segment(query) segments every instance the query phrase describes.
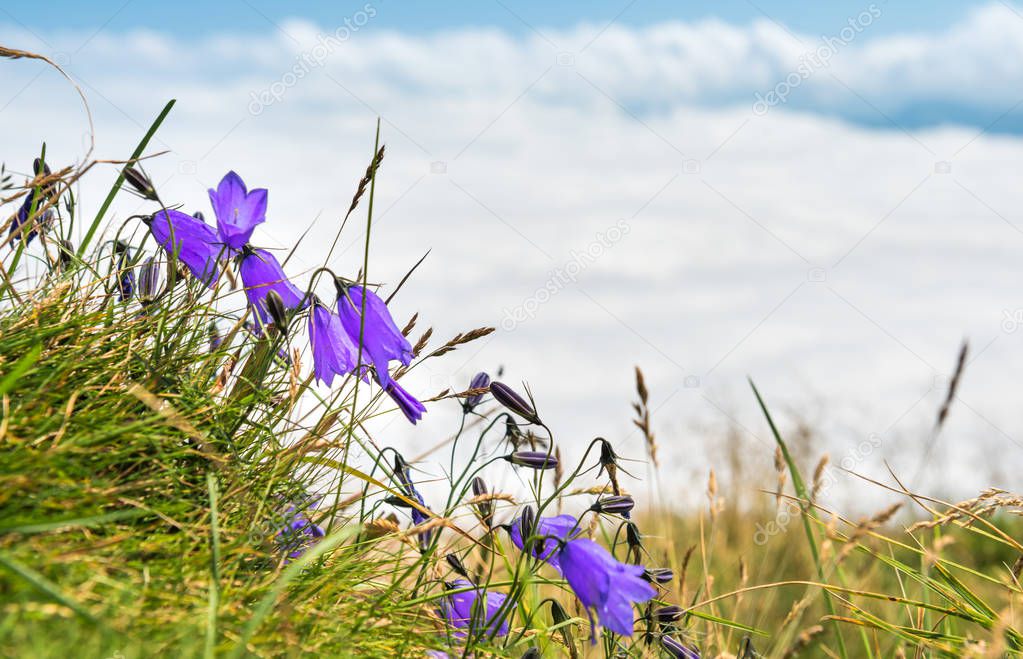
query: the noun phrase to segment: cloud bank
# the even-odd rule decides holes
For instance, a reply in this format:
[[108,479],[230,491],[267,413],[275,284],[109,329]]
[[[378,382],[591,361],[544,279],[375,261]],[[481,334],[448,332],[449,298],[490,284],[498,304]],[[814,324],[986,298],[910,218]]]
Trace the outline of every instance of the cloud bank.
[[[425,395],[465,385],[476,370],[508,366],[508,381],[528,380],[561,440],[577,447],[602,434],[636,457],[643,451],[628,422],[634,364],[647,371],[667,469],[683,478],[701,478],[718,449],[708,428],[735,427],[749,453],[767,462],[772,446],[744,383],[751,374],[779,410],[798,409],[822,424],[835,459],[875,435],[882,447],[856,464],[874,474],[885,457],[905,473],[915,472],[961,338],[969,336],[975,349],[948,434],[956,444],[939,444],[932,464],[954,459],[962,473],[954,485],[930,480],[959,494],[989,483],[990,452],[998,450],[1006,480],[1020,461],[1013,375],[1023,366],[1023,303],[1018,284],[1023,232],[1017,177],[1023,142],[1013,134],[1014,90],[1023,89],[1023,22],[1010,7],[995,3],[943,33],[873,37],[867,24],[766,112],[755,111],[756,96],[777,89],[825,40],[796,34],[767,21],[737,27],[716,21],[637,28],[585,26],[516,38],[486,28],[420,36],[374,31],[371,4],[332,27],[290,21],[259,35],[225,35],[197,40],[150,32],[29,34],[15,26],[0,27],[0,43],[51,53],[80,81],[96,115],[98,156],[123,158],[168,98],[179,101],[153,149],[170,150],[149,167],[163,194],[205,210],[205,189],[232,167],[253,185],[270,186],[270,215],[261,239],[270,247],[290,246],[309,225],[314,227],[293,261],[296,277],[318,264],[369,158],[377,115],[390,150],[381,173],[369,277],[394,284],[429,247],[434,251],[395,302],[402,320],[416,311],[444,339],[472,326],[499,326],[493,337],[412,372],[409,386]],[[7,62],[0,115],[7,165],[24,170],[44,138],[55,161],[81,158],[86,124],[67,85],[31,62]],[[362,226],[348,226],[333,268],[353,275],[359,266]],[[452,427],[452,413],[436,408],[417,432],[440,437]],[[400,420],[379,430],[397,445],[412,438]],[[98,204],[102,186],[80,190],[83,205]],[[136,203],[123,199],[116,217],[137,211]]]

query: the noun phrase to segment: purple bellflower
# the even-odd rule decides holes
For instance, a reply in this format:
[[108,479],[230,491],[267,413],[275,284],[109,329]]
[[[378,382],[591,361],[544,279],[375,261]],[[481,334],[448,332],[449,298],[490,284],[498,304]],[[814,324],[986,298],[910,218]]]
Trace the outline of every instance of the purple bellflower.
[[[358,346],[361,333],[363,339],[362,346],[376,372],[378,382],[395,400],[410,419],[412,419],[401,399],[406,395],[400,387],[392,391],[388,386],[392,381],[388,371],[388,365],[391,360],[398,360],[407,367],[413,358],[412,346],[397,327],[384,301],[372,291],[365,291],[360,285],[344,285],[338,281],[338,314],[345,329],[352,341]],[[361,314],[364,300],[365,302],[365,322],[361,318]]]
[[338,316],[316,299],[309,317],[309,335],[313,353],[314,371],[317,379],[330,387],[335,376],[343,376],[354,370],[356,358],[356,349],[344,329]]
[[233,171],[229,171],[221,180],[216,190],[209,189],[209,197],[217,219],[217,231],[220,240],[232,254],[240,252],[249,241],[255,227],[265,221],[267,205],[267,190],[262,188],[248,191],[244,181]]
[[442,600],[440,612],[450,625],[456,629],[454,633],[456,637],[463,638],[467,635],[462,629],[476,634],[485,633],[497,636],[508,635],[509,627],[507,620],[498,620],[497,615],[507,598],[507,594],[492,592],[488,593],[475,587],[468,580],[458,579],[449,584],[452,590],[471,589],[464,592],[452,593]]
[[211,227],[200,220],[179,211],[169,209],[160,211],[146,221],[155,240],[163,249],[185,265],[195,277],[211,288],[219,276],[218,265],[222,250],[216,233]]
[[277,259],[268,251],[246,246],[242,254],[239,271],[248,301],[258,315],[263,325],[269,324],[272,320],[266,305],[267,294],[272,290],[279,295],[286,308],[293,309],[303,307],[306,302],[304,295],[287,277]]
[[[564,514],[552,517],[540,517],[535,524],[535,528],[530,535],[535,536],[549,536],[541,542],[535,541],[530,552],[532,556],[551,565],[556,569],[560,570],[559,552],[559,540],[566,541],[577,536],[580,532],[576,518],[571,515]],[[524,549],[524,543],[522,518],[520,517],[510,523],[507,529],[513,544],[522,552]]]
[[[586,538],[579,538],[565,542],[558,555],[562,574],[586,610],[593,628],[592,611],[596,611],[599,623],[614,633],[625,636],[632,636],[634,623],[632,604],[646,602],[655,596],[655,590],[642,578],[644,567],[619,562],[605,549],[595,542]],[[596,633],[592,637],[592,642],[596,644]]]
[[286,562],[296,559],[302,555],[305,551],[325,535],[323,529],[309,520],[304,511],[299,511],[292,505],[285,510],[283,517],[284,527],[279,530],[276,536],[277,547],[287,554]]

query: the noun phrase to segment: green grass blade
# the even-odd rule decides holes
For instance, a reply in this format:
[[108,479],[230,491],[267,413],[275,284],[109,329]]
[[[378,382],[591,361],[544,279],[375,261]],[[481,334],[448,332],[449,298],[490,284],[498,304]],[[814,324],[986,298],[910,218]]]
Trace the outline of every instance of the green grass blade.
[[[80,260],[85,254],[87,248],[99,227],[106,213],[124,182],[123,171],[120,171],[116,180],[88,229],[85,236],[78,248],[76,255]],[[176,101],[172,99],[165,106],[156,118],[132,154],[129,160],[133,161],[140,157],[172,108]]]

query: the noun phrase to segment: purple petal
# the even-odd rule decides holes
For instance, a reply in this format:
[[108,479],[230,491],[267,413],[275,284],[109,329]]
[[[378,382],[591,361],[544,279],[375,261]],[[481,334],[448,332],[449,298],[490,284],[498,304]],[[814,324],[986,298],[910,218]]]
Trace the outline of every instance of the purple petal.
[[210,200],[216,216],[220,238],[231,250],[239,250],[248,242],[255,227],[265,221],[267,202],[267,189],[256,189],[248,192],[244,182],[234,171],[230,171],[221,180],[216,190],[209,189]]
[[633,632],[633,603],[649,601],[655,594],[653,587],[642,579],[643,567],[619,562],[603,547],[588,539],[582,538],[567,542],[560,553],[561,570],[566,580],[586,609],[595,609],[601,624],[618,635],[631,636]]
[[265,303],[266,295],[272,290],[278,293],[288,309],[297,309],[304,304],[304,294],[288,279],[276,257],[266,250],[254,249],[244,256],[239,267],[239,271],[248,301],[256,311],[264,325],[271,322]]
[[363,339],[363,347],[374,367],[381,385],[385,387],[390,381],[388,365],[391,360],[399,360],[406,366],[410,364],[413,356],[411,345],[398,329],[383,300],[371,291],[366,291],[365,300],[365,323],[359,319],[363,303],[363,289],[359,286],[350,286],[338,300],[338,312],[345,330],[358,346],[361,331]]
[[[553,536],[544,542],[542,548],[535,546],[532,551],[533,556],[546,561],[556,569],[560,569],[560,564],[558,552],[559,544],[554,538],[567,540],[569,535],[574,530],[573,537],[580,532],[577,528],[577,519],[571,515],[566,514],[552,517],[543,517],[536,523],[535,536]],[[509,534],[514,545],[521,551],[524,547],[520,518],[512,522],[509,527]]]
[[[482,591],[466,580],[460,579],[451,583],[456,589],[469,588],[474,589],[448,595],[441,605],[441,612],[451,626],[457,629],[471,629],[476,633],[484,631],[500,636],[507,635],[509,628],[507,617],[498,626],[495,617],[508,597],[505,593],[488,592],[481,598]],[[454,635],[464,638],[465,633],[457,633]],[[480,599],[480,605],[475,604]]]
[[426,407],[395,381],[391,380],[385,385],[381,385],[398,406],[406,417],[412,424],[416,424],[421,418],[426,411]]
[[216,282],[219,275],[218,268],[222,247],[214,230],[203,222],[180,211],[167,209],[160,211],[152,217],[148,223],[150,231],[157,242],[163,249],[183,263],[195,277],[210,287]]
[[354,369],[356,358],[356,349],[345,332],[339,318],[326,307],[317,301],[309,317],[309,332],[313,355],[315,377],[328,386],[331,386],[335,375],[345,375]]

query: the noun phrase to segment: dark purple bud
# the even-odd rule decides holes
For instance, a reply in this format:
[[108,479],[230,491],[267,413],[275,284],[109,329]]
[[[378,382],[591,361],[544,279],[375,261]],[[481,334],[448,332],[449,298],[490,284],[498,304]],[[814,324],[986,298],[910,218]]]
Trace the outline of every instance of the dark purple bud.
[[287,334],[288,322],[288,312],[283,300],[279,293],[274,290],[270,290],[266,293],[265,302],[267,312],[277,328],[283,333]]
[[147,301],[152,301],[157,297],[159,290],[159,279],[161,271],[161,267],[160,262],[153,257],[148,257],[143,263],[140,268],[139,281],[139,293],[142,298]]
[[495,381],[490,384],[490,391],[494,398],[502,405],[508,409],[531,423],[540,424],[541,422],[533,406],[511,388],[500,382]]
[[662,636],[661,641],[661,646],[669,655],[675,659],[700,659],[699,652],[684,645],[675,639],[669,636]]
[[460,558],[456,554],[450,553],[445,556],[445,559],[451,568],[459,575],[469,579],[469,576],[465,567]]
[[138,194],[144,198],[153,201],[160,201],[153,185],[146,175],[134,167],[126,166],[123,171],[123,175],[125,179]]
[[532,506],[525,506],[519,519],[519,530],[524,543],[532,535],[536,524],[536,513]]
[[542,656],[538,649],[535,647],[531,647],[522,655],[522,659],[540,659]]
[[626,537],[628,548],[631,550],[638,550],[642,548],[642,536],[636,524],[632,522],[628,522],[626,525]]
[[389,495],[384,498],[384,502],[392,506],[403,508],[411,508],[412,506],[408,503],[406,499],[395,495]]
[[43,162],[42,159],[37,157],[33,162],[33,171],[35,176],[40,176],[41,174],[47,177],[52,174],[50,167]]
[[674,623],[681,619],[685,612],[681,607],[674,605],[657,608],[653,613],[653,616],[656,621],[662,625],[666,625]]
[[599,498],[591,507],[590,510],[597,513],[616,514],[627,516],[634,507],[635,503],[632,497],[627,495],[613,495]]
[[[475,504],[476,511],[483,523],[489,528],[493,528],[493,521],[494,507],[492,501],[485,501]],[[479,477],[475,477],[472,482],[472,490],[475,497],[479,497],[489,494],[485,482]]]
[[[484,372],[479,372],[472,379],[469,386],[470,390],[488,388],[490,384],[490,378],[488,374]],[[465,414],[471,413],[482,401],[484,394],[481,393],[468,396],[463,400],[463,410]]]
[[649,568],[643,573],[643,578],[652,583],[661,584],[661,585],[669,583],[674,579],[673,571],[669,568]]
[[556,468],[558,464],[558,460],[554,456],[544,452],[532,451],[519,451],[508,455],[504,456],[505,460],[515,465],[526,467],[536,470],[547,470]]

